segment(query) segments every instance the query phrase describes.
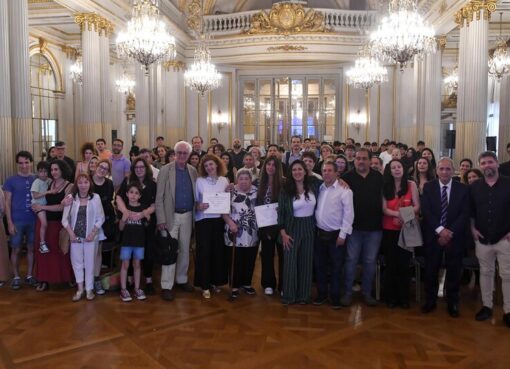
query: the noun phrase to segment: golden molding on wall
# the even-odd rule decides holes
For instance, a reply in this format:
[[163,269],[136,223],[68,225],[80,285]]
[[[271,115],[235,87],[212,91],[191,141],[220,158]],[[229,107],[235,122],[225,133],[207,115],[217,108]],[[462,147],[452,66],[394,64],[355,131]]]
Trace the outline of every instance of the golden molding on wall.
[[107,37],[113,33],[114,27],[112,23],[105,18],[97,14],[93,13],[78,13],[74,15],[75,24],[76,22],[80,27],[80,31],[83,32],[85,26],[89,32],[93,30],[101,35],[103,32]]
[[299,52],[307,50],[307,47],[305,47],[300,45],[296,45],[284,44],[286,45],[274,46],[266,48],[267,52],[274,52],[278,51],[291,52]]
[[490,20],[491,13],[496,10],[497,0],[471,0],[468,4],[455,13],[455,21],[461,28],[464,24],[465,19],[468,27],[470,22],[474,20],[474,16],[476,15],[476,19],[480,20],[481,15],[481,11],[484,10],[483,15],[485,20]]
[[201,33],[201,9],[202,3],[201,5],[201,0],[192,0],[188,6],[187,7],[187,25],[189,29],[194,31],[198,33]]
[[286,36],[297,33],[322,33],[330,31],[325,26],[324,15],[312,9],[305,11],[303,5],[292,3],[278,3],[273,5],[269,13],[263,10],[253,16],[251,20],[251,28],[245,33],[252,34],[282,34]]
[[180,71],[185,69],[186,68],[186,64],[184,62],[176,60],[172,60],[174,61],[167,61],[163,63],[163,67],[164,67],[166,71],[169,71],[172,67],[174,72],[180,72]]
[[72,47],[64,45],[62,45],[61,48],[62,51],[66,54],[67,58],[74,60],[78,57],[79,53],[78,50]]

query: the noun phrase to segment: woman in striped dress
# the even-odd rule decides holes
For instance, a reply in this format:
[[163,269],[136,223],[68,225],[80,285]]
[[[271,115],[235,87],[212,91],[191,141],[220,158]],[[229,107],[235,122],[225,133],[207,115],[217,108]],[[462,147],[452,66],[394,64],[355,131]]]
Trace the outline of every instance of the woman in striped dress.
[[311,296],[313,265],[313,257],[315,226],[315,220],[314,213],[316,205],[317,189],[311,184],[305,164],[300,160],[295,160],[289,168],[289,177],[286,181],[278,203],[278,223],[280,227],[280,236],[284,251],[283,286],[282,304],[287,305],[296,303],[305,304],[310,302]]

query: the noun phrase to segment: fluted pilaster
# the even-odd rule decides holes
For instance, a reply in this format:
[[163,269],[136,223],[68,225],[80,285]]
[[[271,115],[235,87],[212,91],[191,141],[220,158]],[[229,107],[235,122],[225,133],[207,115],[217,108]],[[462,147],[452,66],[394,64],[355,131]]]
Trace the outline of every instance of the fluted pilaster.
[[136,87],[135,86],[136,104],[136,145],[140,147],[148,147],[150,143],[149,120],[150,120],[149,113],[149,78],[145,73],[144,69],[137,66],[135,69]]
[[112,121],[111,106],[112,100],[110,78],[110,59],[109,38],[107,32],[102,32],[99,38],[100,48],[100,73],[101,107],[102,137],[109,141],[111,140]]
[[422,89],[424,93],[423,126],[424,127],[423,138],[427,146],[433,150],[436,156],[439,155],[440,149],[440,132],[441,110],[441,97],[442,75],[442,49],[440,46],[436,53],[427,55],[425,59],[425,84]]
[[96,139],[102,136],[101,95],[101,80],[100,45],[98,32],[88,27],[82,27],[82,42],[83,82],[83,104],[82,121],[79,127],[81,141],[79,145],[86,141],[95,142]]
[[488,20],[490,12],[484,8],[476,14],[461,20],[459,55],[459,79],[457,109],[456,138],[455,160],[457,162],[466,157],[475,161],[479,153],[485,150],[485,142],[487,123],[488,66]]
[[11,109],[14,134],[14,151],[24,150],[33,151],[33,136],[30,85],[29,44],[28,19],[28,1],[7,1],[8,5],[9,42],[10,56],[11,100]]
[[498,147],[498,151],[500,163],[508,160],[508,155],[506,150],[506,146],[510,141],[510,78],[507,74],[501,81],[500,89],[499,112],[499,128]]
[[13,134],[12,127],[11,103],[10,87],[9,39],[8,24],[8,10],[7,6],[8,0],[0,0],[0,91],[3,91],[0,94],[0,146],[4,149],[0,158],[0,183],[3,183],[8,176],[13,174],[14,166]]

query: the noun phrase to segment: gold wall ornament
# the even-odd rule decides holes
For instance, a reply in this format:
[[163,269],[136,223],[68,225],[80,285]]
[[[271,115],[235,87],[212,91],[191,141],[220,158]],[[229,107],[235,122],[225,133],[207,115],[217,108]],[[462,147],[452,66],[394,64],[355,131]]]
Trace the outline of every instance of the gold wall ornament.
[[436,37],[437,43],[439,49],[444,50],[446,46],[447,42],[447,36],[445,35],[441,35]]
[[483,11],[484,20],[490,20],[491,14],[496,10],[497,0],[471,0],[468,4],[455,13],[454,17],[456,22],[461,28],[464,24],[464,20],[469,27],[470,22],[474,20],[476,15],[476,20],[480,20],[481,16],[481,12]]
[[439,8],[439,14],[442,15],[447,11],[448,7],[447,0],[442,0],[442,1]]
[[38,38],[39,44],[39,46],[41,54],[44,54],[47,50],[48,45],[48,41],[41,37]]
[[107,37],[113,33],[114,27],[112,23],[105,18],[95,13],[78,13],[74,15],[75,24],[76,22],[80,27],[82,33],[86,26],[88,31],[93,31],[98,32],[100,36],[103,34]]
[[187,9],[187,25],[189,29],[194,31],[198,33],[201,33],[202,26],[201,15],[201,0],[192,0],[188,6]]
[[127,111],[135,111],[136,109],[136,100],[135,96],[131,91],[126,98],[126,103]]
[[309,33],[330,32],[325,26],[324,15],[312,9],[305,10],[302,4],[288,3],[278,3],[273,5],[269,13],[263,10],[253,16],[251,20],[251,28],[245,33],[252,34],[265,34],[269,33],[282,34],[286,36],[296,33]]
[[62,45],[61,48],[62,51],[66,54],[67,58],[74,60],[76,59],[79,53],[78,50],[72,47],[66,45]]
[[266,48],[267,52],[274,52],[278,51],[291,52],[299,52],[307,50],[307,47],[306,47],[299,45],[294,45],[287,44],[283,45],[270,47]]
[[174,72],[180,72],[180,71],[185,69],[186,68],[186,64],[184,62],[176,60],[171,60],[173,61],[167,61],[163,63],[163,67],[164,67],[166,71],[169,71],[172,67]]

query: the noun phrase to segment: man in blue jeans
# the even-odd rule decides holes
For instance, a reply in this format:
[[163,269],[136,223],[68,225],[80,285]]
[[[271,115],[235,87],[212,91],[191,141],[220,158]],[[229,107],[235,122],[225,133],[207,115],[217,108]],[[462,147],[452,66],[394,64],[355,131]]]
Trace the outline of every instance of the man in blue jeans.
[[[313,301],[314,305],[321,305],[327,301],[329,295],[332,309],[340,309],[340,284],[346,246],[347,235],[351,234],[354,215],[352,190],[343,188],[337,179],[337,167],[335,162],[324,162],[322,169],[322,175],[324,182],[320,187],[315,214],[317,227],[317,236],[314,251],[314,264],[318,297]],[[328,292],[328,263],[331,271]]]
[[37,282],[32,276],[34,257],[33,247],[35,226],[35,215],[31,207],[31,187],[36,177],[32,174],[33,160],[32,154],[26,151],[20,151],[16,156],[16,162],[18,167],[18,171],[17,175],[12,176],[7,179],[3,187],[5,193],[6,205],[6,214],[11,246],[11,263],[14,274],[14,277],[11,283],[11,288],[16,290],[21,288],[21,280],[19,272],[19,254],[25,237],[27,249],[27,274],[24,282],[34,287]]
[[362,147],[356,153],[354,162],[355,168],[345,174],[343,178],[353,192],[354,211],[355,215],[352,234],[347,238],[347,250],[345,264],[345,290],[340,302],[344,306],[350,306],[352,299],[352,289],[358,262],[361,258],[362,268],[362,292],[366,305],[374,306],[378,303],[372,296],[372,286],[376,268],[377,259],[382,237],[382,197],[383,176],[370,168],[370,151]]

